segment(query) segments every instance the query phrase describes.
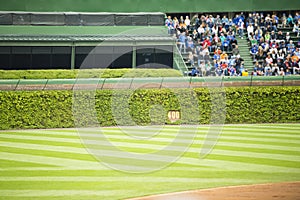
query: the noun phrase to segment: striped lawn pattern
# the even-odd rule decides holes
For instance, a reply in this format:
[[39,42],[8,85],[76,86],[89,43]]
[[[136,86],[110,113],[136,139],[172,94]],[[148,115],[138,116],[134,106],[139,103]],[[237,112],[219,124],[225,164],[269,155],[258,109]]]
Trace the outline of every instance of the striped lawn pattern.
[[[206,139],[206,144],[213,142],[213,138],[207,136],[209,126],[200,126],[192,144],[184,154],[175,162],[160,170],[148,173],[128,173],[112,169],[101,163],[93,156],[89,152],[82,143],[82,139],[76,129],[26,130],[0,131],[0,199],[11,200],[20,199],[72,199],[123,199],[140,196],[194,189],[209,188],[222,186],[291,181],[300,181],[300,124],[263,124],[261,125],[225,125],[218,141],[211,153],[204,158],[199,158],[201,147]],[[102,144],[100,149],[96,144],[93,150],[100,152],[113,162],[115,167],[124,165],[123,159],[138,163],[136,167],[145,168],[149,164],[162,161],[180,150],[183,145],[187,144],[196,127],[185,127],[183,133],[173,147],[165,151],[161,151],[157,156],[147,156],[147,153],[158,151],[171,143],[176,135],[179,128],[175,126],[166,126],[161,130],[156,127],[141,128],[135,127],[112,127],[102,128],[104,135],[113,144],[123,151],[138,154],[146,154],[139,160],[129,157],[118,157],[107,144],[101,143],[103,136],[99,135],[95,129],[84,129],[84,137],[91,141],[95,140]]]

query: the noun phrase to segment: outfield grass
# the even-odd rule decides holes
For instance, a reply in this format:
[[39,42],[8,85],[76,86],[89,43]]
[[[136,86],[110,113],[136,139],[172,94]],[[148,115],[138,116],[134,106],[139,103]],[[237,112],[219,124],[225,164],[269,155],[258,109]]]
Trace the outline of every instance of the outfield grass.
[[[167,167],[151,173],[134,174],[113,170],[98,162],[93,156],[88,153],[75,129],[30,130],[0,131],[0,199],[10,200],[15,199],[107,199],[121,199],[152,194],[164,193],[178,191],[234,185],[277,182],[292,181],[300,181],[300,124],[267,124],[265,125],[228,125],[224,126],[222,133],[215,147],[210,154],[203,159],[198,157],[209,126],[201,126],[193,143],[186,153],[174,163]],[[173,140],[179,127],[167,126],[154,137],[149,140],[138,138],[129,137],[119,129],[111,127],[102,129],[111,142],[124,151],[136,153],[146,153],[153,152],[169,144]],[[185,133],[175,145],[185,145],[187,139],[195,127],[186,127]],[[145,136],[150,130],[139,132],[139,128],[126,128],[128,132],[133,131],[137,135]],[[89,129],[84,132],[87,136],[95,137],[95,131]],[[171,155],[174,150],[162,151],[160,157]],[[112,162],[122,164],[122,158],[113,157]],[[109,147],[103,146],[102,152],[108,151]],[[141,160],[141,166],[143,166],[143,160]]]

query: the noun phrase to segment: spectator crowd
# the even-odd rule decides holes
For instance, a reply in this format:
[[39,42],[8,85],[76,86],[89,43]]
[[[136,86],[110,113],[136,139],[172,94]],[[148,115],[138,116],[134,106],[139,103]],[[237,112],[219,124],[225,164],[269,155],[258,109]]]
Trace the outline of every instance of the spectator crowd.
[[[253,57],[254,67],[252,75],[265,75],[263,76],[298,74],[300,73],[300,42],[299,38],[300,34],[300,16],[298,12],[293,15],[286,16],[283,12],[280,17],[275,14],[254,13],[250,13],[245,16],[243,12],[230,19],[225,15],[221,17],[220,15],[212,16],[214,15],[194,15],[191,20],[189,16],[177,18],[176,16],[172,19],[170,15],[166,20],[165,24],[168,28],[168,33],[176,38],[180,53],[187,55],[187,63],[192,66],[191,76],[205,76],[209,75],[218,76],[249,76],[248,71],[244,67],[244,61],[240,54],[236,37],[242,38],[247,37],[250,48],[250,53]],[[292,41],[290,32],[284,33],[277,28],[282,28],[289,27],[292,29],[292,34],[296,36],[298,41]]]

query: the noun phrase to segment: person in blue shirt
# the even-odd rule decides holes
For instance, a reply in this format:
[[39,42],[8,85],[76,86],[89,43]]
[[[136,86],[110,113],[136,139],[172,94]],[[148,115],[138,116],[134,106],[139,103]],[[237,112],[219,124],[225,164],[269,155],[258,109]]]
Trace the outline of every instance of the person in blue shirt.
[[287,50],[287,52],[291,54],[293,54],[295,50],[295,46],[292,40],[291,39],[287,45],[286,44]]
[[220,55],[217,53],[215,53],[213,57],[213,60],[217,60],[216,61],[220,60]]
[[200,74],[200,70],[199,72],[198,68],[194,67],[191,72],[191,76],[199,76]]
[[230,44],[228,40],[226,38],[222,43],[222,51],[229,51],[229,46]]
[[179,39],[179,46],[180,44],[179,49],[181,53],[183,48],[185,54],[186,52],[186,42],[187,38],[186,37],[185,32],[184,32],[180,34]]
[[258,47],[255,43],[255,45],[253,45],[250,51],[250,53],[253,57],[253,60],[256,61],[258,52]]
[[237,14],[235,18],[233,18],[233,23],[237,26],[240,19],[240,16],[238,15]]

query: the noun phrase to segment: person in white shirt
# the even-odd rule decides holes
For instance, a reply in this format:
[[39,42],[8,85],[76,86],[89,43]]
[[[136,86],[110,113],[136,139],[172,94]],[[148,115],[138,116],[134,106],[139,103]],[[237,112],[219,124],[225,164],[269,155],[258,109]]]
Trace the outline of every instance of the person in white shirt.
[[250,38],[251,35],[254,34],[254,28],[252,24],[248,24],[250,25],[247,27],[248,38]]
[[273,64],[273,59],[269,53],[266,59],[265,58],[266,64],[272,65],[270,64]]
[[186,16],[186,17],[185,21],[184,21],[186,25],[188,30],[190,29],[190,21],[189,16]]

